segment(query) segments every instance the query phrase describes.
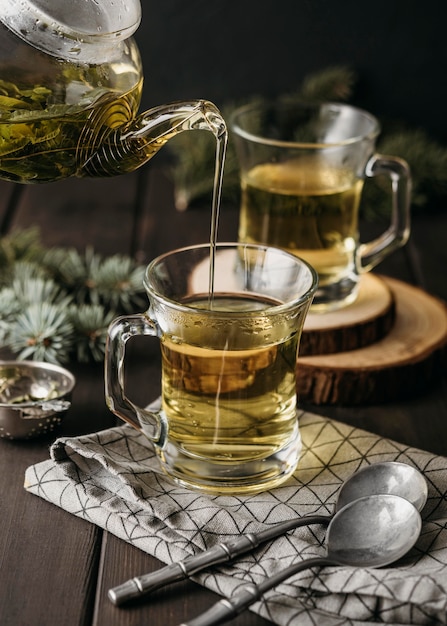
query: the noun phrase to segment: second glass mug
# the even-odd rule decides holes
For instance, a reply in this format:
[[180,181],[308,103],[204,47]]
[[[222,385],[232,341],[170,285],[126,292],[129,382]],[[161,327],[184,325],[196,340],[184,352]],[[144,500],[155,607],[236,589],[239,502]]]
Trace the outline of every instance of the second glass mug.
[[[210,297],[210,269],[212,247],[207,244],[176,250],[155,259],[147,268],[144,282],[149,301],[148,313],[123,316],[113,321],[109,328],[105,362],[105,390],[107,404],[114,413],[141,431],[153,442],[163,470],[178,483],[212,493],[250,493],[271,488],[293,474],[299,459],[301,443],[296,407],[296,360],[303,325],[317,285],[317,274],[307,263],[279,249],[233,243],[216,245],[215,251],[213,293]],[[160,342],[162,363],[161,410],[155,411],[136,406],[126,395],[124,387],[125,342],[137,335],[157,337]]]
[[[280,247],[303,258],[317,270],[320,284],[311,307],[312,312],[324,312],[341,308],[356,300],[360,275],[376,266],[387,255],[407,242],[410,231],[410,211],[411,179],[408,164],[400,158],[375,154],[375,144],[380,128],[378,120],[370,113],[349,105],[334,103],[311,105],[286,102],[275,104],[260,102],[237,109],[233,114],[230,123],[240,166],[241,186],[241,203],[239,229],[239,241],[249,243],[258,243]],[[359,205],[365,178],[384,175],[391,180],[391,226],[380,236],[369,243],[360,243],[358,228]]]

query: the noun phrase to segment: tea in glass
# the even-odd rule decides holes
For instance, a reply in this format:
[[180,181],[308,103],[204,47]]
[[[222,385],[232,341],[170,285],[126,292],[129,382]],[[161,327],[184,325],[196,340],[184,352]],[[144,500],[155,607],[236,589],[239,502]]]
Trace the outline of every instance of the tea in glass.
[[[299,460],[301,442],[296,406],[296,360],[304,321],[317,285],[317,277],[314,270],[302,260],[279,249],[233,243],[197,246],[178,250],[154,260],[147,268],[145,284],[150,304],[147,314],[121,318],[110,325],[106,361],[106,395],[111,409],[146,434],[154,443],[163,468],[170,477],[186,486],[214,493],[249,493],[274,487],[292,474]],[[141,408],[136,409],[126,398],[119,373],[124,359],[124,346],[129,337],[137,334],[153,335],[159,338],[162,357],[162,378],[161,411],[156,414]],[[214,270],[213,291],[208,292],[209,278],[212,266]]]
[[[258,103],[235,110],[231,124],[240,165],[241,197],[239,236],[241,242],[278,246],[306,260],[318,271],[319,285],[311,310],[323,312],[345,307],[356,300],[360,274],[368,271],[395,249],[405,244],[408,238],[410,226],[409,208],[411,179],[407,164],[396,157],[374,154],[375,142],[380,129],[377,119],[365,111],[343,104],[302,105],[295,103],[264,104]],[[392,180],[392,211],[390,227],[382,236],[366,244],[360,243],[358,222],[361,197],[365,178],[383,174]]]

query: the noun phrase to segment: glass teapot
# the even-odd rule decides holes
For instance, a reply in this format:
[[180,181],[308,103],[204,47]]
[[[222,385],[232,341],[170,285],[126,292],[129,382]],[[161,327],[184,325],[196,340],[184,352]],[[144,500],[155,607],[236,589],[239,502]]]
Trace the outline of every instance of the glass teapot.
[[71,176],[111,176],[132,171],[147,162],[171,137],[185,130],[202,129],[210,131],[218,138],[226,134],[225,123],[216,107],[208,101],[180,102],[155,108],[138,115],[143,81],[141,60],[136,43],[132,37],[141,20],[141,8],[138,0],[0,0],[0,178],[23,183],[48,182]]

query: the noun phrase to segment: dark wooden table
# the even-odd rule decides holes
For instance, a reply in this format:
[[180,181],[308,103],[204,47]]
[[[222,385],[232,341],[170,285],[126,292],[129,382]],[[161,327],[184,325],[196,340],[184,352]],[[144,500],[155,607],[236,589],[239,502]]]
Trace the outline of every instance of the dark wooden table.
[[[155,559],[96,527],[26,492],[23,488],[24,471],[28,466],[48,458],[48,449],[56,435],[76,435],[114,426],[117,422],[104,405],[102,364],[69,366],[77,377],[73,405],[57,434],[30,441],[0,441],[0,625],[5,626],[109,626],[176,625],[209,606],[217,598],[212,593],[191,582],[182,583],[155,594],[150,601],[119,609],[110,604],[106,595],[109,588],[135,575],[153,570],[160,565]],[[39,226],[44,244],[75,246],[82,251],[89,244],[104,255],[119,253],[135,255],[143,263],[168,249],[209,240],[210,209],[196,208],[182,213],[175,210],[171,182],[154,161],[138,172],[119,178],[104,180],[68,180],[43,186],[19,186],[0,182],[0,223],[3,234],[17,228]],[[341,407],[305,407],[339,420],[435,453],[447,455],[447,383],[446,376],[418,397],[381,406]],[[380,266],[381,272],[422,287],[432,294],[447,301],[447,206],[445,212],[415,217],[410,243]],[[159,366],[154,350],[144,369],[132,366],[130,395],[140,403],[153,399],[159,393]],[[218,237],[221,241],[235,239],[237,230],[237,208],[223,206]],[[259,626],[268,623],[250,612],[234,620],[234,625]],[[137,354],[143,348],[135,346]]]

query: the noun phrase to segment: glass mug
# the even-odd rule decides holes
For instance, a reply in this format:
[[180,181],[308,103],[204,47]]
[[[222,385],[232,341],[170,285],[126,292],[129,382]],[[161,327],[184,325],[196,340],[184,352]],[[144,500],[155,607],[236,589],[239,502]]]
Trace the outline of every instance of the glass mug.
[[[387,255],[407,242],[410,230],[410,206],[411,180],[408,165],[400,158],[375,154],[375,142],[380,130],[378,120],[367,112],[349,105],[328,103],[316,105],[289,103],[272,104],[261,102],[236,109],[230,122],[240,167],[241,185],[241,203],[238,239],[242,242],[278,246],[303,258],[318,271],[319,285],[312,306],[312,312],[323,312],[337,309],[352,303],[357,297],[360,274],[373,268]],[[359,205],[365,177],[384,175],[392,181],[392,213],[389,228],[379,237],[368,243],[359,243],[358,222]]]
[[[123,316],[113,321],[109,327],[105,363],[105,391],[107,403],[112,412],[141,431],[153,442],[164,471],[179,484],[213,493],[250,493],[271,488],[286,479],[296,468],[302,448],[296,409],[296,359],[303,325],[317,286],[317,274],[306,262],[280,249],[231,243],[213,246],[206,244],[172,251],[153,260],[146,269],[144,283],[150,306],[146,313]],[[162,358],[161,410],[154,411],[136,406],[126,396],[124,386],[125,343],[135,335],[147,335],[159,338]],[[214,263],[214,280],[209,272]]]

